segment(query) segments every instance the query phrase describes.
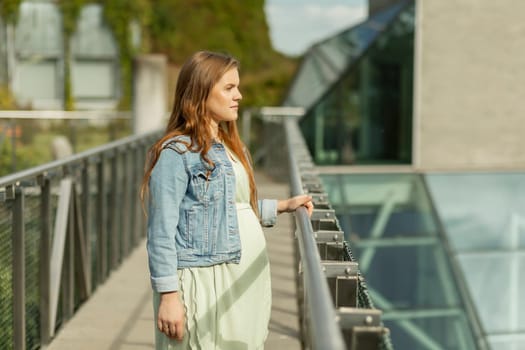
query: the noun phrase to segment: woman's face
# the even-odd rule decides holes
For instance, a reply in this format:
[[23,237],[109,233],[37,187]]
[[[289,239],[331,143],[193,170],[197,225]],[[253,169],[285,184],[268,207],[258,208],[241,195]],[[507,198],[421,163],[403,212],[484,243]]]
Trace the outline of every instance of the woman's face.
[[238,70],[236,68],[232,68],[224,74],[221,78],[213,87],[206,102],[206,106],[208,114],[214,124],[217,124],[222,121],[235,121],[238,117],[239,101],[243,98],[239,90],[239,82],[240,82]]

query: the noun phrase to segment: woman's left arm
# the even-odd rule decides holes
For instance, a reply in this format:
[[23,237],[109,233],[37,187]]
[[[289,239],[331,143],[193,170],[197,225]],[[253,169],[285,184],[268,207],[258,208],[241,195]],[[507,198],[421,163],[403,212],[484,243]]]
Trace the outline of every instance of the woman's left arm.
[[313,213],[314,206],[312,202],[312,197],[308,195],[299,195],[283,200],[278,200],[277,205],[277,215],[286,212],[294,212],[298,208],[303,206],[307,209],[309,216]]
[[261,224],[265,227],[273,227],[276,223],[277,215],[286,212],[292,212],[301,206],[305,206],[310,216],[312,214],[314,207],[312,201],[312,197],[307,195],[299,195],[284,200],[268,199],[258,199],[258,206]]

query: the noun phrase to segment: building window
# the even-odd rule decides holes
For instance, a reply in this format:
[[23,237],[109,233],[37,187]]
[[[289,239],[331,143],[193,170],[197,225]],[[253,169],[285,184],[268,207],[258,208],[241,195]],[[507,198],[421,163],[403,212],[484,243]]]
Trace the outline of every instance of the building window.
[[114,108],[117,102],[119,93],[118,78],[118,52],[116,43],[111,32],[103,21],[102,5],[91,4],[83,7],[79,19],[77,30],[71,38],[71,65],[72,91],[77,109],[109,109]]
[[62,44],[63,40],[61,16],[56,5],[49,2],[23,2],[20,6],[20,10],[15,32],[14,48],[15,52],[14,56],[12,89],[18,103],[34,109],[62,109],[63,92],[61,80],[63,49]]

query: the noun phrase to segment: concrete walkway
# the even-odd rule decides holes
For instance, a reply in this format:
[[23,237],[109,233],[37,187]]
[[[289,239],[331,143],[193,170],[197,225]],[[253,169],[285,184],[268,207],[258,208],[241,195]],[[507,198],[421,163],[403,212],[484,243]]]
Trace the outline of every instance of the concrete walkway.
[[[47,349],[52,350],[92,350],[145,350],[154,348],[154,323],[145,242],[142,242],[124,262],[79,310],[74,316],[58,333]],[[273,298],[272,315],[269,327],[270,332],[265,348],[269,350],[300,350],[297,302],[295,286],[295,270],[293,240],[293,217],[286,213],[279,217],[277,227],[265,229],[272,274],[272,292]],[[289,194],[288,185],[274,182],[263,174],[259,173],[256,175],[259,188],[259,196],[265,198],[286,198]]]

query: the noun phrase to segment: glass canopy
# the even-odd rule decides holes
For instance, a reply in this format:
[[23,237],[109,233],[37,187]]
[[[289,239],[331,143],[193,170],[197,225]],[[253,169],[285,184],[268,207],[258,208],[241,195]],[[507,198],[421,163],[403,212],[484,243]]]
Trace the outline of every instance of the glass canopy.
[[323,183],[353,252],[356,256],[360,269],[367,278],[367,283],[371,297],[377,307],[383,310],[383,320],[391,332],[391,338],[395,349],[441,349],[454,350],[475,349],[472,325],[475,324],[475,316],[468,313],[468,297],[461,288],[462,280],[457,268],[451,265],[447,252],[448,246],[422,176],[413,174],[341,174],[337,175],[322,175]]
[[306,107],[307,113],[299,122],[311,153],[317,164],[397,164],[410,163],[412,150],[412,101],[414,22],[414,6],[412,1],[406,1],[385,10],[372,17],[363,23],[312,47],[308,52],[291,87],[286,104]]
[[523,298],[525,291],[525,276],[521,271],[525,266],[525,173],[456,173],[454,174],[431,174],[427,176],[430,189],[450,242],[454,258],[458,260],[468,285],[468,289],[473,299],[485,333],[491,348],[501,350],[525,349],[525,302]]

